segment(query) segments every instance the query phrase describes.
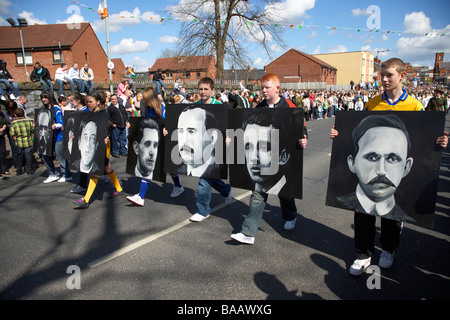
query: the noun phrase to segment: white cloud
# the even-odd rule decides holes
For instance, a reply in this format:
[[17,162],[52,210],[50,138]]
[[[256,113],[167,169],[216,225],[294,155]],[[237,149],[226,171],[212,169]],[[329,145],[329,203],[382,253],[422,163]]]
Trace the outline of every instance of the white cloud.
[[30,25],[39,24],[41,25],[46,24],[48,23],[44,20],[40,20],[34,17],[34,13],[26,11],[23,11],[17,15],[21,18],[25,18],[27,22]]
[[59,20],[59,18],[56,22],[56,24],[69,24],[85,22],[86,21],[83,16],[76,14],[71,15],[71,16],[64,20]]
[[328,48],[328,52],[331,53],[335,53],[346,52],[348,51],[346,47],[343,45],[335,45],[337,46],[330,47]]
[[365,16],[369,16],[371,13],[366,10],[368,9],[364,9],[356,8],[358,9],[353,9],[352,11],[352,15],[355,16],[361,16],[361,15]]
[[139,72],[148,71],[148,67],[149,69],[152,65],[154,63],[150,61],[136,56],[130,61],[132,62],[127,64],[133,66],[135,72]]
[[144,52],[149,50],[149,43],[146,41],[138,41],[140,40],[135,41],[131,38],[125,38],[120,41],[120,43],[111,47],[111,53],[116,54],[127,54],[137,52]]
[[413,12],[406,15],[404,19],[405,31],[407,33],[420,34],[424,34],[431,31],[432,29],[430,24],[431,22],[430,18],[429,18],[422,12]]
[[12,4],[10,0],[0,0],[0,15],[6,15],[10,14],[10,12],[9,8]]
[[[110,32],[117,32],[121,31],[123,26],[134,25],[139,25],[142,21],[146,22],[150,24],[159,23],[161,18],[160,15],[154,13],[149,11],[142,13],[140,11],[136,6],[132,12],[125,10],[115,14],[111,14],[108,19],[109,29]],[[96,33],[105,31],[105,24],[103,20],[97,20],[92,23],[93,28]]]
[[170,36],[169,35],[161,37],[157,40],[162,43],[167,43],[171,44],[176,43],[180,41],[180,39],[174,36]]
[[285,0],[287,1],[274,3],[270,4],[265,7],[269,16],[272,16],[274,20],[279,22],[288,23],[292,22],[297,23],[299,18],[305,17],[307,11],[314,8],[316,0],[305,0],[301,1],[295,0]]
[[258,57],[258,58],[254,60],[253,64],[254,64],[256,68],[261,69],[266,65],[269,64],[270,61],[267,59],[263,59],[265,58]]
[[320,54],[321,53],[320,50],[320,46],[319,44],[316,48],[316,49],[313,50],[311,54]]

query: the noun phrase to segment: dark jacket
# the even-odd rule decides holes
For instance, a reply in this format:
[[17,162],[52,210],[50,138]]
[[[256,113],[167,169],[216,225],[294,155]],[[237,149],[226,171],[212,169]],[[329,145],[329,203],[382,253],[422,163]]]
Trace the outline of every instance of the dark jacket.
[[120,103],[118,103],[118,108],[111,104],[110,105],[107,110],[110,118],[109,120],[111,128],[113,128],[114,123],[118,128],[122,129],[126,127],[126,124],[128,120],[128,115],[124,106]]
[[161,73],[158,72],[154,73],[153,77],[153,81],[160,81],[165,79],[165,76]]
[[13,78],[9,72],[6,68],[7,64],[5,61],[0,59],[0,79],[11,79]]
[[48,80],[52,81],[52,79],[50,74],[47,68],[46,68],[42,66],[41,65],[42,73],[41,77],[39,76],[38,71],[35,67],[34,67],[32,72],[30,76],[31,81],[40,81],[40,78],[42,77],[43,80]]

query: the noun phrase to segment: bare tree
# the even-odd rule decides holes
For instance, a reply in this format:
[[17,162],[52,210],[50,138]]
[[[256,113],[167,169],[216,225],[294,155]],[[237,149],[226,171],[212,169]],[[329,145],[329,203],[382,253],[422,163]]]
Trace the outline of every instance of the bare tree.
[[285,44],[280,35],[280,30],[276,28],[277,14],[275,6],[271,5],[280,1],[257,0],[253,1],[241,0],[182,0],[179,4],[169,8],[170,13],[183,22],[179,35],[180,40],[176,50],[186,55],[214,55],[216,60],[217,79],[222,79],[225,59],[240,68],[245,68],[249,65],[253,65],[249,55],[251,45],[257,44],[263,47],[271,59],[269,47],[274,43],[284,48]]

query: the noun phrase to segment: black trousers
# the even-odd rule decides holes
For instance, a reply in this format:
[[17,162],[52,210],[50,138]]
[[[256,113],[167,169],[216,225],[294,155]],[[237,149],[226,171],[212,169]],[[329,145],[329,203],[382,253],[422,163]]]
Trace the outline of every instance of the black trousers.
[[[371,256],[374,252],[376,229],[376,216],[363,213],[355,212],[354,216],[355,248],[357,256],[357,259],[365,259]],[[382,249],[391,253],[399,246],[402,227],[402,223],[398,221],[389,219],[381,218],[381,232],[380,241]]]
[[22,172],[22,168],[24,164],[25,166],[25,172],[27,173],[31,173],[32,171],[32,147],[22,148],[18,147],[17,150],[17,172]]

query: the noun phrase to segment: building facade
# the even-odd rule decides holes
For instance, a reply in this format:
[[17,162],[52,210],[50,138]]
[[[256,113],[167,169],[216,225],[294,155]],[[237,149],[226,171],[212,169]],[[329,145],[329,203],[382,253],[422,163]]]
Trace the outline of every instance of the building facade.
[[337,77],[336,84],[341,85],[347,85],[352,81],[356,84],[362,81],[366,83],[372,83],[374,80],[374,55],[367,51],[357,51],[353,52],[332,53],[322,54],[317,54],[313,56],[326,62],[336,67],[337,69]]
[[[74,62],[78,63],[80,70],[87,62],[94,73],[94,82],[109,82],[109,72],[107,66],[108,61],[107,56],[90,23],[80,23],[78,24],[60,24],[30,25],[22,28],[23,44],[25,52],[25,66],[23,55],[20,35],[18,27],[4,26],[0,27],[0,34],[2,35],[0,43],[0,58],[7,62],[7,66],[8,70],[14,78],[16,82],[26,81],[26,74],[25,69],[31,75],[35,62],[40,62],[40,64],[48,69],[53,80],[56,72],[63,62],[71,66]],[[113,70],[115,74],[123,74],[125,70]],[[120,67],[120,63],[114,63]]]

